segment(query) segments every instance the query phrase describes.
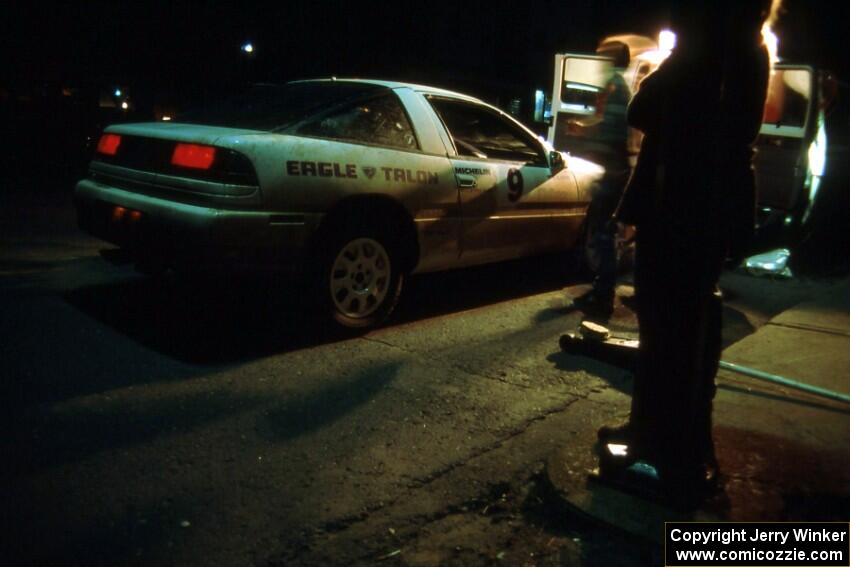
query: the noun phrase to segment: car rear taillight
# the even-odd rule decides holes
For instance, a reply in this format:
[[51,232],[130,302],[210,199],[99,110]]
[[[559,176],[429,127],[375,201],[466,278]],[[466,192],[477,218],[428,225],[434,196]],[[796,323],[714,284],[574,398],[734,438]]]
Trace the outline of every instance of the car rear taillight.
[[171,160],[172,165],[180,166],[189,168],[206,170],[210,168],[214,162],[216,151],[215,147],[203,145],[182,143],[178,143],[174,149]]
[[116,134],[103,134],[98,141],[97,152],[101,154],[112,156],[116,155],[118,149],[121,142],[121,136]]

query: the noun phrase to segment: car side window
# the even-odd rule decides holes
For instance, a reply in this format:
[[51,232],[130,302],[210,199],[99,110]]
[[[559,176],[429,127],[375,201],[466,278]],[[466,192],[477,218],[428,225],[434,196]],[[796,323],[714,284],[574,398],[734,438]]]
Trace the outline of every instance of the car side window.
[[380,145],[408,149],[418,149],[418,144],[409,120],[398,98],[392,92],[378,97],[353,103],[301,125],[297,130],[297,134]]
[[488,108],[471,103],[430,96],[429,101],[443,122],[453,139],[459,156],[532,163],[546,165],[546,158],[540,147],[533,138],[510,121]]

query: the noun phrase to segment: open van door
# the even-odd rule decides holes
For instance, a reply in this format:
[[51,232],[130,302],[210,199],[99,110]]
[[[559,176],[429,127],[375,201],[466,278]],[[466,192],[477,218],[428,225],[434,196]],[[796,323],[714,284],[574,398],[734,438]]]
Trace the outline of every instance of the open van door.
[[762,125],[756,144],[757,153],[754,162],[757,182],[759,211],[758,222],[759,240],[770,242],[787,241],[789,236],[800,235],[815,201],[824,171],[826,151],[826,138],[824,108],[818,74],[813,68],[805,65],[777,64],[772,68]]

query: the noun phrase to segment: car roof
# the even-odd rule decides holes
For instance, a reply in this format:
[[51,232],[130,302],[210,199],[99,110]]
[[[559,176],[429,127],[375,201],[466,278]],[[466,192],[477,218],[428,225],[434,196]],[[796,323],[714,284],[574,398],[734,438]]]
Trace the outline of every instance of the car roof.
[[326,82],[350,82],[377,85],[392,89],[408,88],[417,92],[424,94],[428,94],[454,97],[476,102],[483,103],[481,100],[471,96],[441,88],[409,83],[394,81],[370,79],[350,78],[338,78],[332,77],[330,78],[314,79],[294,81],[291,83]]

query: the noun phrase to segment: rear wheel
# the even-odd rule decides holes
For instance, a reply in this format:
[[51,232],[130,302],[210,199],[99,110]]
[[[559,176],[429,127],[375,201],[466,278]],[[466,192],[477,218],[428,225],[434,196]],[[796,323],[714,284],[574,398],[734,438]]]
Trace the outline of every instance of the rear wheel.
[[341,231],[329,238],[323,248],[315,275],[316,290],[321,308],[337,326],[349,329],[367,329],[377,326],[387,319],[397,303],[403,283],[400,258],[387,232],[361,227],[352,227]]

